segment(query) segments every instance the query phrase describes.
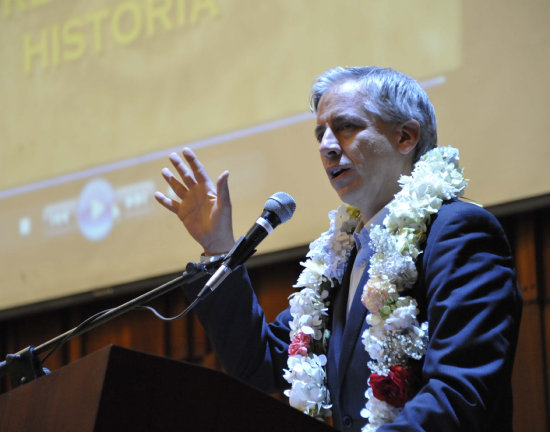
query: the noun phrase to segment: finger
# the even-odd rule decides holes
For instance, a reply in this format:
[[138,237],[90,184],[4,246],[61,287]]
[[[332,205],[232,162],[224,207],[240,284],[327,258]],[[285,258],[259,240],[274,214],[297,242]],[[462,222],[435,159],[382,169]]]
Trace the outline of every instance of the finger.
[[184,185],[189,188],[198,183],[192,171],[191,170],[176,153],[170,153],[169,158],[175,168],[180,176],[182,180]]
[[188,191],[177,179],[168,168],[164,168],[160,171],[163,177],[172,189],[177,196],[182,199],[184,198],[184,194]]
[[192,170],[196,180],[199,182],[212,182],[206,170],[203,165],[191,149],[187,147],[183,149],[182,153],[185,159],[188,163]]
[[178,204],[171,199],[167,197],[162,193],[157,191],[154,194],[155,199],[163,206],[172,212],[177,214]]
[[219,177],[217,181],[217,194],[219,202],[225,207],[229,206],[230,208],[231,204],[228,183],[229,171],[224,171]]

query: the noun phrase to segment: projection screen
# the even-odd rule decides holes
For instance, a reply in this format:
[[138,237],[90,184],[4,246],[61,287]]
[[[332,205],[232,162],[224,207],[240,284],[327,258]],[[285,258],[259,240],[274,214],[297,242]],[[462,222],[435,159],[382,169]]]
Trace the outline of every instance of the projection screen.
[[236,236],[243,235],[259,214],[266,199],[277,190],[292,194],[298,205],[294,218],[279,228],[260,246],[259,254],[306,245],[327,228],[327,212],[340,204],[321,168],[314,134],[314,117],[309,111],[309,91],[313,78],[329,67],[371,64],[393,67],[418,79],[430,94],[438,115],[440,145],[458,146],[466,175],[471,181],[467,197],[487,206],[550,193],[550,173],[545,164],[548,153],[544,130],[549,92],[549,2],[426,0],[301,0],[258,1],[254,0],[0,0],[0,67],[0,159],[3,173],[0,179],[0,311],[71,296],[182,270],[188,261],[196,261],[201,250],[185,232],[178,220],[154,202],[153,191],[169,193],[159,171],[168,164],[167,156],[185,145],[194,149],[214,179],[228,168]]

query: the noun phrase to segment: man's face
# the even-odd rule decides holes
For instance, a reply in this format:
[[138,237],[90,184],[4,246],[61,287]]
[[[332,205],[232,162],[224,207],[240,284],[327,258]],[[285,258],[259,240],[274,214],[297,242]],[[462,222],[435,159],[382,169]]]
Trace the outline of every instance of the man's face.
[[359,208],[365,221],[369,220],[374,214],[388,203],[399,189],[397,181],[401,174],[410,174],[412,167],[412,155],[400,152],[400,142],[404,141],[400,126],[389,125],[367,112],[364,108],[365,95],[361,93],[359,83],[352,81],[347,81],[332,86],[320,99],[317,111],[317,126],[314,132],[320,143],[319,149],[322,162],[332,186],[344,202]]

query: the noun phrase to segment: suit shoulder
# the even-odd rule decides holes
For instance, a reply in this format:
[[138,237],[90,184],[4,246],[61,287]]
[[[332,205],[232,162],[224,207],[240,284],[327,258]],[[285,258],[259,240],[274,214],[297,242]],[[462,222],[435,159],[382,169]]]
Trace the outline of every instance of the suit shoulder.
[[465,240],[476,238],[482,233],[500,244],[508,250],[509,246],[508,241],[501,225],[497,218],[488,211],[478,205],[458,200],[451,200],[443,204],[428,229],[426,249],[428,250],[437,245],[441,240],[453,238]]
[[500,227],[500,224],[495,216],[479,205],[454,199],[444,202],[433,221],[433,226],[434,226],[456,222],[468,223],[466,222],[483,223]]

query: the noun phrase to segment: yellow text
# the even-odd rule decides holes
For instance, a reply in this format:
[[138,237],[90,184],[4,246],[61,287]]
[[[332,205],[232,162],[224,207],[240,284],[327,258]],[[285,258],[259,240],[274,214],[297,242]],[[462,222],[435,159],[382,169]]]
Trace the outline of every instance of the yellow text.
[[121,2],[111,9],[107,8],[100,9],[79,17],[72,17],[59,24],[51,25],[35,31],[24,33],[22,50],[23,54],[23,68],[25,73],[30,73],[37,68],[44,69],[55,67],[64,62],[74,61],[90,53],[98,54],[103,51],[108,40],[118,45],[128,45],[144,37],[149,38],[160,32],[166,32],[196,23],[202,19],[219,15],[219,7],[216,0],[127,0]]

